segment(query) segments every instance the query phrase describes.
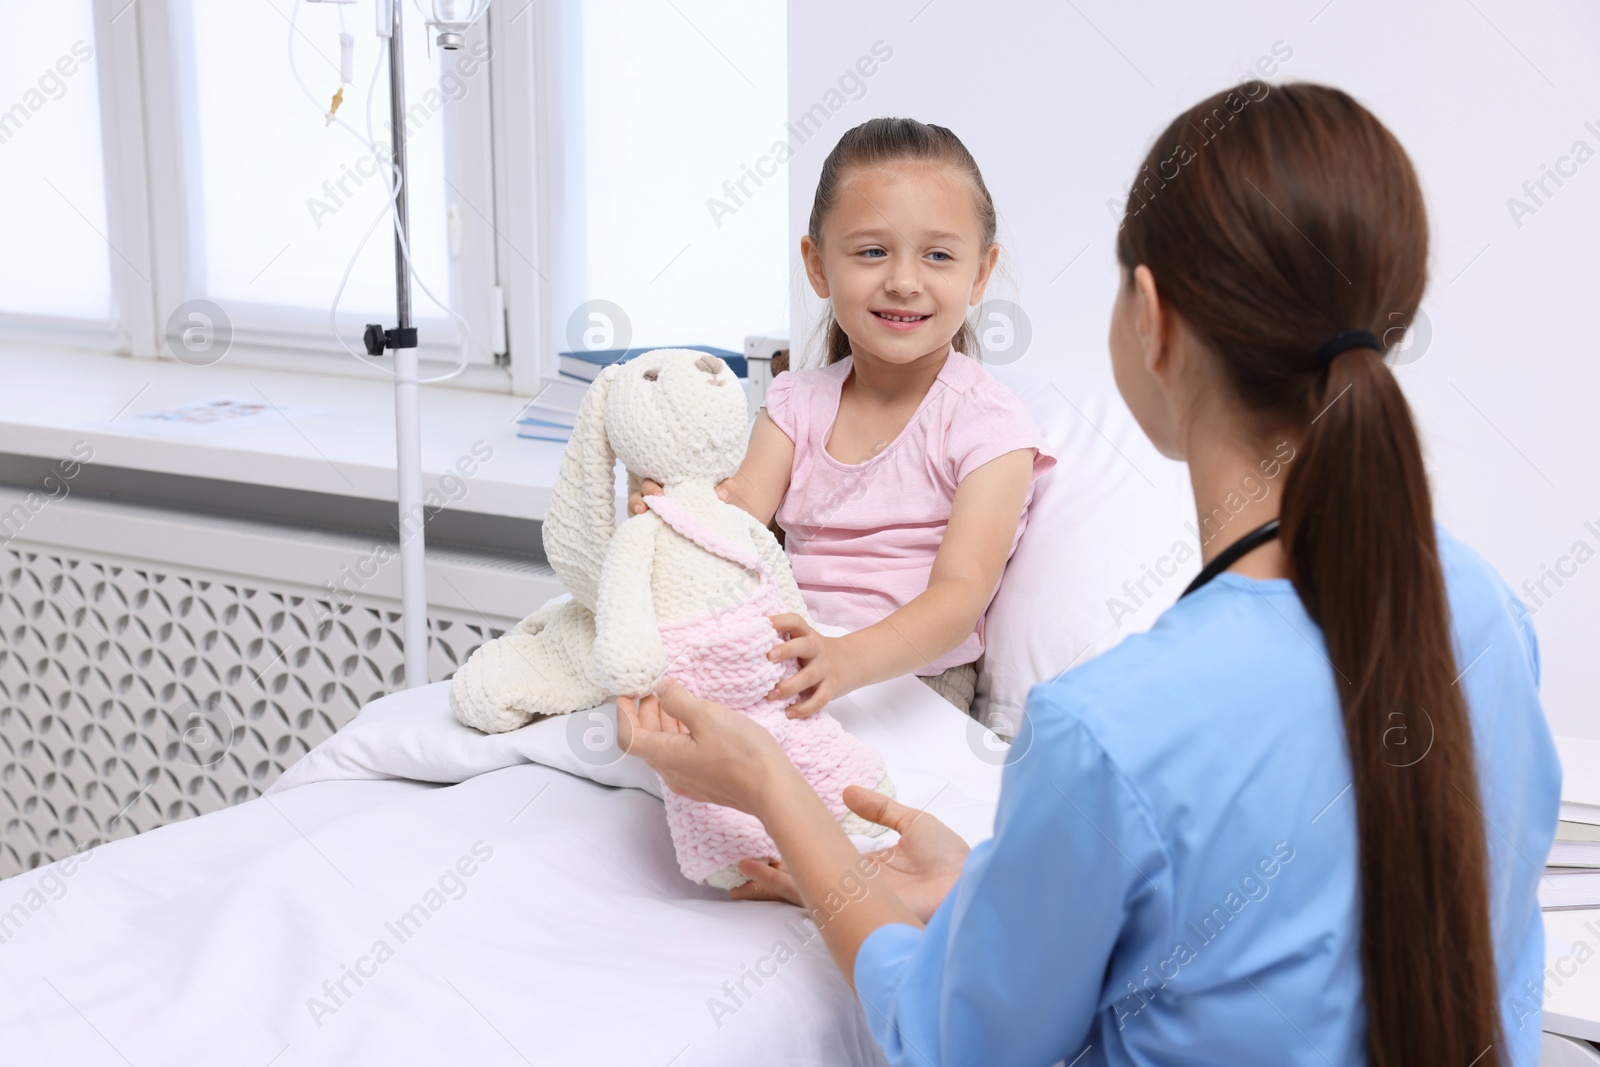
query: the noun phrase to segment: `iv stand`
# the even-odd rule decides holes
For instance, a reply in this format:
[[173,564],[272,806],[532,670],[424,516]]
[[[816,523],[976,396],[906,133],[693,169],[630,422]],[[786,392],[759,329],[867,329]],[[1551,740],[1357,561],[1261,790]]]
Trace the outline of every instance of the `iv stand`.
[[[401,614],[405,688],[412,688],[429,683],[424,514],[422,487],[417,332],[412,325],[410,277],[404,248],[409,242],[408,196],[402,27],[403,3],[392,3],[393,21],[389,45],[390,113],[393,166],[398,177],[395,199],[396,238],[395,243],[397,328],[388,331],[379,325],[367,325],[364,341],[370,355],[381,356],[385,348],[393,350],[394,360],[397,497],[397,531],[402,578]],[[413,521],[416,529],[407,531]]]

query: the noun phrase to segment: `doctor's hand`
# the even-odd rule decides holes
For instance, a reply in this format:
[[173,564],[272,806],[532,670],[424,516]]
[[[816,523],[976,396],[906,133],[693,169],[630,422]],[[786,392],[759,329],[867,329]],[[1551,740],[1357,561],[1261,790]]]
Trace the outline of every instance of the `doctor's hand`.
[[[925,924],[957,881],[970,849],[964,840],[934,817],[860,786],[849,786],[842,796],[849,809],[871,822],[894,829],[901,837],[893,847],[866,856],[874,862],[866,877],[869,893],[872,886],[881,884],[899,896]],[[743,860],[737,867],[750,881],[729,891],[733,899],[780,900],[804,907],[798,889],[782,861]]]
[[618,697],[618,742],[622,750],[643,760],[659,773],[668,787],[686,798],[732,807],[762,818],[765,799],[784,775],[799,775],[772,734],[749,717],[718,704],[694,697],[678,683],[666,682],[658,695],[648,695],[638,701],[628,697]]

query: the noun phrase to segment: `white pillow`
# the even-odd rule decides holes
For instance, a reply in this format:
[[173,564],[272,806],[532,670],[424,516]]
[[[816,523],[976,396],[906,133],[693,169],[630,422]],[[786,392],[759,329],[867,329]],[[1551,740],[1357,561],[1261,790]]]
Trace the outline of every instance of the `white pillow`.
[[1147,629],[1200,568],[1186,465],[1160,457],[1108,382],[1095,394],[1069,401],[1052,382],[1037,382],[1017,391],[1025,396],[1058,463],[1037,482],[1027,525],[985,619],[985,646],[973,714],[1001,736],[1014,736],[1029,688],[1117,644],[1126,633]]

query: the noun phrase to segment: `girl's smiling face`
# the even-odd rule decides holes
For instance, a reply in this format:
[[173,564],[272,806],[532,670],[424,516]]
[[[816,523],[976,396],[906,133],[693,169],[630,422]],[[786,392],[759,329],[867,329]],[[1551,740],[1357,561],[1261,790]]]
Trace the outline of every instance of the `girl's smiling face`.
[[855,170],[844,178],[840,192],[824,219],[819,241],[802,237],[802,253],[810,282],[818,296],[832,300],[834,315],[849,338],[854,356],[900,365],[944,353],[965,320],[967,309],[980,302],[1000,250],[994,243],[985,248],[972,185],[959,172],[939,164],[908,162]]

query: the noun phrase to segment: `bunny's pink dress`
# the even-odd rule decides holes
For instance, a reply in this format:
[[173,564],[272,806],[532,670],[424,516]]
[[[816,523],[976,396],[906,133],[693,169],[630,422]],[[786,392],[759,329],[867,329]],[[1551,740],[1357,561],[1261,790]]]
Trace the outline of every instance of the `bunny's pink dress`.
[[[768,616],[789,612],[770,568],[750,546],[732,543],[685,512],[676,502],[657,494],[644,498],[647,505],[675,531],[712,553],[757,573],[761,581],[747,599],[730,604],[708,590],[709,610],[694,617],[660,624],[659,631],[668,659],[666,675],[696,695],[745,713],[773,734],[796,767],[839,820],[849,813],[841,798],[846,785],[877,787],[886,775],[883,756],[848,733],[826,710],[801,719],[788,719],[784,709],[794,701],[767,701],[770,690],[797,670],[795,661],[769,662],[766,654],[781,641]],[[745,858],[778,857],[778,849],[755,817],[724,806],[689,800],[663,787],[669,829],[683,875],[697,883]]]

